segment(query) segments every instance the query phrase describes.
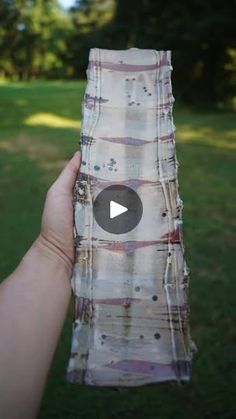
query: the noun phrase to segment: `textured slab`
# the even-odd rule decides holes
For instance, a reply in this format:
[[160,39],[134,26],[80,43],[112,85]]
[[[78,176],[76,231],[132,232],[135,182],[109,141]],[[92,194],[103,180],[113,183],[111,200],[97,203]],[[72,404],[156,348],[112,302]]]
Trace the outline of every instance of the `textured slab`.
[[[90,49],[87,77],[88,81],[83,104],[83,119],[81,135],[82,164],[80,173],[76,182],[74,197],[76,260],[71,281],[75,302],[75,312],[72,333],[72,348],[67,370],[67,380],[72,383],[83,383],[100,386],[135,386],[164,381],[190,381],[192,355],[196,349],[190,335],[187,294],[190,272],[184,257],[182,218],[183,202],[179,196],[178,171],[175,143],[175,128],[172,115],[173,98],[171,83],[171,51],[142,50],[135,48],[120,50]],[[95,221],[92,210],[94,201],[101,190],[113,184],[123,184],[135,190],[143,202],[143,215],[139,224],[129,233],[119,235],[107,233]]]

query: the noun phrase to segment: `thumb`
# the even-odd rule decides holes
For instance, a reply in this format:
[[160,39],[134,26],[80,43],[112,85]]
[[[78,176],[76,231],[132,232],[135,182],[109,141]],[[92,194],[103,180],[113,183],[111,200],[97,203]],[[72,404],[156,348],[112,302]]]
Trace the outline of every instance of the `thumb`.
[[79,170],[81,158],[81,153],[78,151],[76,151],[73,156],[66,165],[54,183],[53,186],[60,190],[62,192],[72,192],[73,187]]

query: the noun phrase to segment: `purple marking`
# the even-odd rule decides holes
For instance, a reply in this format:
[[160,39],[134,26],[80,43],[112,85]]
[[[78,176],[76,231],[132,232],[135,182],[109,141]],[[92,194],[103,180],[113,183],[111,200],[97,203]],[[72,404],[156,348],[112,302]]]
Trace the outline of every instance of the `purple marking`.
[[175,136],[174,137],[174,133],[170,133],[172,134],[162,136],[158,139],[161,139],[159,140],[163,142],[167,141],[168,142],[170,140],[174,140]]
[[103,247],[109,250],[116,251],[123,251],[128,253],[130,252],[134,252],[137,248],[141,248],[154,245],[157,244],[162,243],[164,242],[160,240],[150,241],[136,241],[116,242],[111,242],[104,240],[103,239],[104,245]]
[[[99,244],[100,242],[102,247],[111,251],[120,251],[127,252],[127,253],[135,251],[136,249],[154,245],[159,244],[168,244],[168,240],[172,243],[179,243],[180,241],[177,229],[170,233],[171,234],[167,233],[162,236],[161,236],[160,240],[146,241],[132,241],[118,242],[114,242],[106,240],[99,240]],[[77,247],[81,246],[81,241],[83,240],[87,240],[87,238],[83,236],[78,236],[78,234],[75,238],[75,242]],[[97,241],[97,238],[92,238],[93,241]],[[163,249],[164,252],[167,249]]]
[[141,180],[135,179],[129,179],[122,181],[106,181],[101,178],[81,172],[80,171],[78,178],[79,182],[80,181],[90,182],[98,187],[103,188],[114,185],[115,184],[127,186],[134,189],[146,184],[149,184],[155,186],[160,185],[162,184],[158,181]]
[[81,135],[80,141],[81,145],[90,145],[94,143],[95,141],[95,139],[94,138],[89,136]]
[[167,56],[163,55],[165,56],[161,59],[160,63],[149,64],[145,65],[137,64],[115,63],[109,62],[102,62],[95,60],[94,62],[93,60],[89,61],[89,68],[96,67],[98,67],[110,70],[116,71],[120,71],[124,72],[131,71],[133,72],[138,71],[145,71],[154,70],[164,66],[169,66],[170,64],[167,59]]
[[124,306],[132,304],[132,302],[136,301],[140,301],[140,299],[127,297],[126,298],[122,298],[104,299],[95,299],[93,300],[94,304],[100,304],[117,305],[124,305]]
[[92,175],[84,173],[85,172],[80,172],[78,177],[78,181],[79,181],[83,182],[81,181],[87,182],[92,181],[93,183],[97,183],[99,178],[96,177]]
[[86,374],[86,370],[85,369],[81,369],[79,370],[75,370],[67,372],[66,377],[67,382],[72,383],[78,383],[80,384],[84,382],[85,374]]
[[75,300],[75,320],[78,319],[82,320],[83,319],[86,321],[89,315],[90,305],[90,300],[89,298],[81,297],[76,297]]
[[143,145],[152,143],[157,142],[157,139],[151,140],[146,140],[130,137],[99,137],[102,139],[106,141],[114,143],[130,145],[141,146]]
[[170,65],[170,64],[167,58],[167,51],[165,51],[164,50],[163,55],[160,61],[160,65]]
[[106,187],[111,186],[115,184],[123,185],[131,188],[134,189],[134,190],[143,185],[148,184],[152,186],[160,185],[162,184],[158,181],[153,181],[134,179],[129,179],[122,181],[104,181],[101,179],[97,182],[98,186],[99,186],[103,188]]
[[184,313],[189,311],[189,306],[188,308],[187,304],[182,304],[184,305],[170,305],[171,311],[175,312],[176,311],[177,313],[180,312]]
[[74,242],[77,247],[81,245],[82,240],[86,239],[85,238],[84,236],[80,235],[76,235],[74,241]]
[[109,100],[110,99],[105,99],[101,97],[93,96],[90,95],[86,93],[84,97],[84,102],[85,106],[89,109],[93,109],[95,107],[96,103],[100,103],[99,104],[108,102]]
[[176,229],[161,236],[161,240],[162,239],[170,240],[170,242],[179,242],[180,240],[180,230],[178,226]]
[[169,364],[162,364],[154,362],[147,361],[141,360],[122,360],[115,363],[112,361],[108,364],[104,365],[110,368],[132,373],[137,373],[146,374],[154,376],[171,377],[173,376],[178,377],[184,375],[190,376],[190,363],[187,361],[181,361],[173,362]]

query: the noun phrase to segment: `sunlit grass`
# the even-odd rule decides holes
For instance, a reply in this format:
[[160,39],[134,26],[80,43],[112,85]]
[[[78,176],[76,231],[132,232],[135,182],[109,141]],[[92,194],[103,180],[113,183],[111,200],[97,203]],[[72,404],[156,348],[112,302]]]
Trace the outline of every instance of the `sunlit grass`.
[[75,120],[68,118],[67,118],[50,113],[46,113],[40,112],[41,113],[36,113],[29,116],[23,121],[24,124],[30,126],[42,126],[56,128],[71,128],[80,129],[81,125],[81,121],[79,120]]
[[236,150],[236,130],[230,129],[224,131],[224,135],[216,129],[212,127],[195,127],[191,125],[185,124],[181,124],[177,132],[177,138],[179,142],[184,143],[198,142],[201,141],[205,144],[214,147],[225,149],[229,149]]

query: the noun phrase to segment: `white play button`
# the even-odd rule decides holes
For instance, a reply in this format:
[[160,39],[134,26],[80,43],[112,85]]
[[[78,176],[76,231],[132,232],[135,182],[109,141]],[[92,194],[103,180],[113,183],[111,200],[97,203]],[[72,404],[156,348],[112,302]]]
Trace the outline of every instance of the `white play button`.
[[103,230],[112,234],[124,234],[134,229],[141,219],[143,211],[142,203],[137,193],[132,189],[126,186],[115,184],[103,189],[97,196],[93,204],[93,211],[96,222]]
[[121,205],[114,201],[110,201],[110,217],[111,219],[116,217],[121,214],[126,213],[124,212],[128,211],[128,208],[127,208],[122,205]]

